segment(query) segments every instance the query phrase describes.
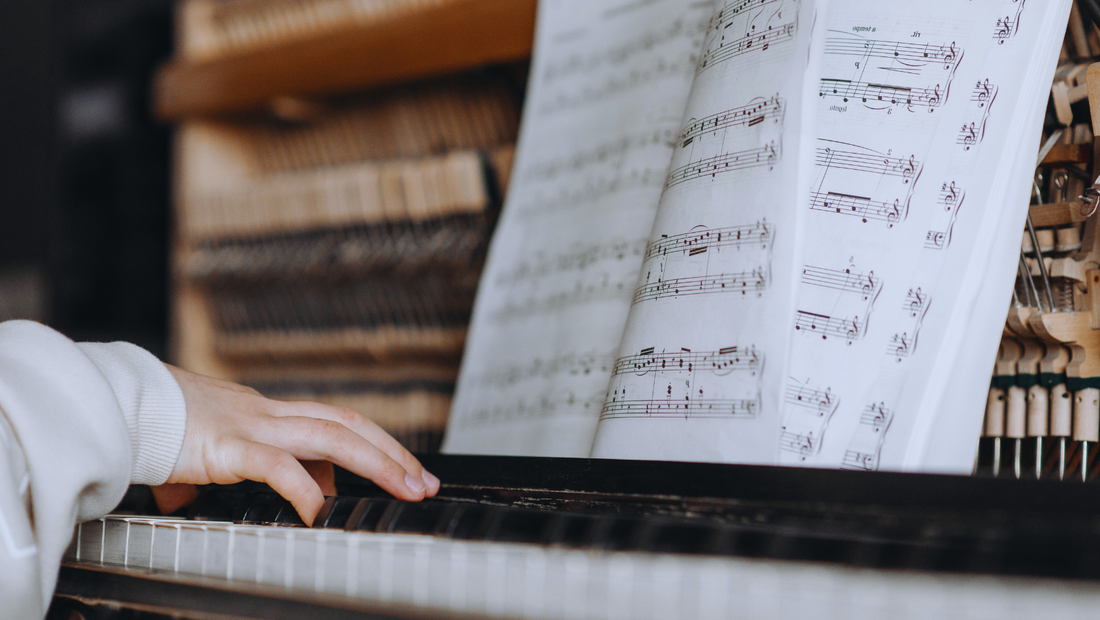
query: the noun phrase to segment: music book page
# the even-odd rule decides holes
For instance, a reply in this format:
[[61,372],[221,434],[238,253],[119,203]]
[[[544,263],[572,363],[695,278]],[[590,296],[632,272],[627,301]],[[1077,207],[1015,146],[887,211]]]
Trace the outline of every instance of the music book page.
[[793,262],[796,249],[798,206],[809,182],[800,177],[803,135],[812,135],[803,118],[803,97],[814,22],[814,3],[795,0],[727,2],[711,19],[652,233],[649,238],[621,345],[613,366],[592,454],[597,457],[775,463],[775,441],[780,425],[780,395],[789,338]]
[[760,463],[869,470],[892,469],[970,472],[980,431],[988,378],[1011,289],[1044,107],[1070,5],[1069,0],[935,0],[901,4],[870,1],[746,0],[674,6],[666,2],[541,7],[535,62],[515,178],[483,279],[445,447],[447,451]]
[[515,166],[506,203],[492,241],[478,293],[443,450],[447,452],[552,456],[587,456],[628,311],[698,59],[699,48],[713,9],[710,2],[600,0],[570,0],[539,3],[536,41]]

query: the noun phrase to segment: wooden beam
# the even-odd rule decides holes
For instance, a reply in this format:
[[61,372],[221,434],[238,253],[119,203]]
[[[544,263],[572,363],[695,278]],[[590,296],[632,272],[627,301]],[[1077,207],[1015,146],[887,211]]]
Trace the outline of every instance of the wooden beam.
[[1087,220],[1088,209],[1083,210],[1081,202],[1072,202],[1070,203],[1057,203],[1038,205],[1032,205],[1029,209],[1034,227],[1051,227],[1083,222]]
[[279,96],[306,97],[338,93],[451,72],[486,64],[528,58],[533,46],[536,0],[450,0],[429,5],[415,5],[407,12],[359,25],[312,40],[288,42],[284,45],[201,62],[174,61],[161,68],[154,82],[154,111],[163,120],[249,110],[263,106]]

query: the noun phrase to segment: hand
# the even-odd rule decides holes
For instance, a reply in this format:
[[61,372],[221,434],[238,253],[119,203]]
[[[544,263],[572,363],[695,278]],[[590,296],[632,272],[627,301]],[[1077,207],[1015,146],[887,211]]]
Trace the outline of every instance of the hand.
[[169,486],[180,484],[231,484],[247,479],[266,483],[292,504],[307,525],[311,525],[324,501],[323,491],[333,495],[331,462],[369,479],[399,499],[415,502],[438,493],[440,483],[402,446],[373,422],[353,410],[308,402],[283,402],[267,399],[251,388],[195,374],[167,365],[183,392],[187,410],[185,438],[178,461],[164,488],[154,492],[159,508],[172,512],[195,497],[191,487]]

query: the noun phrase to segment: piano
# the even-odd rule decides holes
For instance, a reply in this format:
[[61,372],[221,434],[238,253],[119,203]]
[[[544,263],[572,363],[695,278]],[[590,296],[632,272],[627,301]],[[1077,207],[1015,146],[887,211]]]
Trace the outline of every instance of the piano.
[[710,464],[429,454],[419,458],[444,480],[438,497],[416,504],[397,501],[368,481],[338,470],[337,496],[328,498],[312,529],[304,526],[287,502],[259,483],[205,488],[185,516],[157,517],[146,489],[134,488],[115,514],[78,526],[63,564],[49,618],[472,618],[932,618],[1095,617],[1100,611],[1100,494],[1092,484],[923,474],[875,473]]

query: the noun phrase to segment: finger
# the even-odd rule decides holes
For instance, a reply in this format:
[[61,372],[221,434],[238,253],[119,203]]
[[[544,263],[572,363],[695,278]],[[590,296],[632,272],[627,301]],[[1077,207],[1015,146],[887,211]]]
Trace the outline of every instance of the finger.
[[364,438],[402,466],[410,474],[419,478],[425,482],[427,489],[426,496],[433,496],[438,492],[440,485],[439,479],[425,470],[419,461],[402,445],[378,425],[357,411],[347,408],[330,406],[319,403],[301,401],[284,403],[275,415],[306,416],[338,422]]
[[150,488],[159,512],[163,515],[169,515],[190,504],[197,498],[197,488],[191,484],[164,484],[158,486],[154,486]]
[[425,496],[426,486],[422,479],[409,474],[400,464],[363,437],[337,422],[309,417],[271,417],[270,423],[254,428],[259,440],[283,449],[300,459],[329,461],[373,481],[396,497],[408,501],[418,501]]
[[319,486],[293,455],[276,447],[252,441],[242,440],[230,450],[228,468],[235,476],[268,484],[274,490],[292,504],[306,525],[311,526],[325,499]]
[[315,461],[309,460],[300,462],[318,485],[325,496],[335,496],[337,493],[334,478],[334,469],[332,463],[325,461]]

